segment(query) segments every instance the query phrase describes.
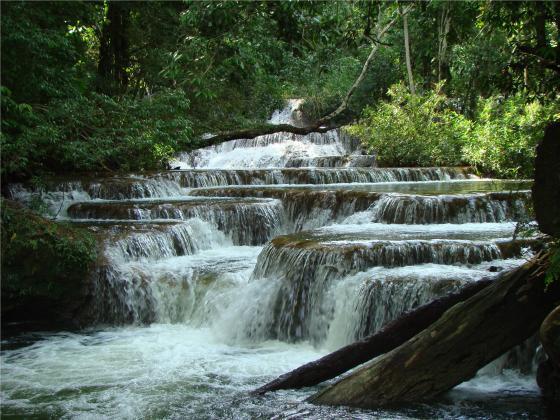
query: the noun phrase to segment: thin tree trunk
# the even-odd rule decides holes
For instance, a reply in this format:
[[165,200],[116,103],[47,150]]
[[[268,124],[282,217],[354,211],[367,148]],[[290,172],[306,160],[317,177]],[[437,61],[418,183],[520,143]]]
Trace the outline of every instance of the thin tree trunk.
[[491,279],[484,279],[466,286],[459,291],[440,298],[412,310],[391,322],[374,334],[361,340],[341,348],[315,361],[311,362],[285,374],[257,389],[253,393],[260,394],[281,389],[288,389],[312,386],[333,378],[375,357],[394,349],[425,329],[441,317],[444,312],[456,304],[471,297],[492,283]]
[[128,86],[128,74],[126,69],[130,65],[129,46],[127,31],[129,23],[130,6],[125,2],[108,1],[107,15],[104,21],[100,40],[97,88],[100,92],[111,94],[122,92]]
[[454,306],[428,328],[399,347],[370,362],[343,379],[313,396],[310,401],[317,404],[354,406],[371,408],[402,403],[425,401],[436,397],[464,381],[473,377],[479,369],[535,333],[544,319],[552,309],[560,296],[558,287],[553,287],[545,293],[544,280],[545,272],[548,266],[548,255],[537,257],[520,267],[505,274],[491,285],[467,300]]
[[[439,27],[438,58],[438,82],[445,78],[446,80],[449,76],[448,72],[449,74],[447,63],[447,36],[450,30],[451,17],[449,8],[449,4],[450,3],[446,2],[442,10],[441,14]],[[447,76],[443,77],[444,70],[444,66],[446,75]]]
[[[382,24],[384,11],[380,2],[376,28],[376,38],[373,43],[371,51],[364,64],[361,72],[346,94],[338,108],[334,111],[318,120],[318,126],[323,125],[335,118],[347,109],[349,100],[357,88],[364,79],[371,63],[385,35],[398,19],[399,15],[394,16],[384,27]],[[409,5],[400,15],[405,16],[412,10],[413,5]]]
[[559,43],[560,37],[560,2],[556,1],[555,3],[554,1],[554,19],[558,33],[557,32],[556,47],[556,65],[560,67],[560,41]]
[[405,57],[409,83],[410,92],[415,95],[415,87],[413,78],[411,61],[409,40],[408,21],[407,14],[403,14],[404,41],[405,47]]

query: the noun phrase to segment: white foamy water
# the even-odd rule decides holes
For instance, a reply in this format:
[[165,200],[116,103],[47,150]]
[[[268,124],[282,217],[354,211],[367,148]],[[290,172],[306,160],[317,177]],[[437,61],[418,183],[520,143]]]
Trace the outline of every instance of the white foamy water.
[[540,416],[539,401],[535,386],[526,378],[510,371],[496,376],[480,376],[456,388],[449,395],[450,402],[392,410],[358,410],[312,406],[303,400],[315,390],[283,391],[260,397],[249,396],[249,391],[276,376],[323,355],[326,351],[315,349],[307,344],[289,344],[276,341],[267,341],[249,346],[225,344],[212,330],[179,324],[153,324],[147,327],[128,327],[86,331],[79,334],[66,333],[37,335],[33,344],[19,349],[2,351],[2,417],[18,416],[24,418],[38,417],[100,419],[177,418],[207,419],[298,418],[368,419],[457,418],[489,417],[506,419],[521,416]]
[[499,238],[511,238],[515,229],[515,223],[481,223],[447,224],[415,225],[372,223],[356,224],[348,223],[349,217],[341,224],[334,224],[311,231],[316,233],[318,237],[331,234],[345,236],[372,236],[376,238],[392,239],[429,238],[478,238],[482,239]]
[[227,345],[209,329],[191,327],[181,324],[154,324],[148,327],[129,327],[87,332],[80,334],[63,333],[43,336],[32,345],[19,350],[5,351],[2,355],[2,388],[3,416],[13,413],[27,417],[34,416],[96,418],[235,418],[274,414],[274,408],[247,400],[247,392],[264,380],[318,357],[322,354],[308,345],[290,345],[278,342],[263,342],[250,347]]
[[329,133],[331,140],[326,144],[314,144],[312,135],[304,136],[290,135],[291,139],[277,142],[273,135],[259,137],[251,144],[256,144],[256,147],[242,147],[243,145],[225,143],[221,145],[199,150],[188,155],[182,155],[179,160],[173,161],[170,165],[184,169],[196,168],[215,169],[275,168],[284,167],[289,160],[298,159],[311,159],[326,156],[342,156],[348,152],[338,138],[338,134],[334,131]]

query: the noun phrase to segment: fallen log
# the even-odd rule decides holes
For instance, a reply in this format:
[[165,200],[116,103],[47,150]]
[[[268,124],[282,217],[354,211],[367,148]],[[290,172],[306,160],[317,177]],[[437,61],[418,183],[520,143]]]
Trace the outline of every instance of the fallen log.
[[545,292],[544,275],[548,262],[548,255],[539,255],[519,268],[505,273],[492,284],[467,300],[457,304],[446,312],[432,325],[397,348],[366,364],[341,380],[311,397],[311,403],[330,405],[343,405],[370,408],[402,403],[424,401],[432,399],[475,375],[479,369],[535,333],[560,296],[559,289],[556,285]]
[[315,361],[311,362],[285,374],[257,389],[252,393],[259,394],[284,389],[294,389],[312,386],[333,378],[349,370],[397,347],[425,329],[441,317],[444,312],[456,304],[471,297],[495,281],[490,279],[483,279],[477,282],[469,284],[457,292],[450,294],[418,307],[406,313],[397,319],[389,323],[376,333],[361,340],[341,348]]
[[289,124],[264,124],[257,127],[224,132],[219,133],[202,141],[203,147],[213,146],[228,141],[238,139],[251,139],[260,136],[282,132],[302,135],[306,135],[312,133],[323,133],[333,129],[339,128],[341,124],[336,125],[330,124],[321,125],[317,124],[313,124],[304,127],[300,127]]

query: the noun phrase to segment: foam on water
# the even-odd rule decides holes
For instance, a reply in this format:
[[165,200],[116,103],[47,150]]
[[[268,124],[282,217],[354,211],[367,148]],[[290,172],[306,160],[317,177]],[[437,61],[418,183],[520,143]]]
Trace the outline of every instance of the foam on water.
[[[391,268],[375,267],[363,272],[348,276],[342,280],[333,284],[324,298],[333,309],[333,314],[329,324],[325,346],[334,350],[373,333],[402,314],[445,294],[456,291],[465,283],[498,276],[498,272],[516,267],[523,263],[524,259],[508,259],[485,262],[470,267],[433,264],[428,264]],[[495,271],[489,272],[490,266]]]
[[188,159],[188,161],[174,161],[172,165],[181,169],[198,168],[206,168],[210,169],[217,168],[223,169],[256,168],[276,168],[285,166],[288,161],[292,159],[307,158],[314,158],[322,156],[337,155],[341,155],[347,153],[342,145],[334,142],[331,144],[315,144],[309,141],[305,138],[294,140],[285,140],[280,143],[270,143],[265,146],[250,148],[237,148],[228,151],[224,151],[217,147],[198,152],[196,156],[183,156],[182,159]]
[[293,345],[277,342],[264,342],[251,347],[227,345],[209,329],[192,327],[182,324],[154,324],[148,327],[115,328],[78,334],[64,333],[43,336],[31,346],[2,353],[3,415],[10,415],[93,418],[161,418],[165,417],[198,418],[238,418],[246,415],[245,410],[261,415],[274,412],[264,404],[245,403],[239,408],[237,400],[264,379],[283,372],[318,357],[322,353],[305,344]]
[[229,297],[233,291],[246,286],[261,248],[259,247],[229,246],[224,242],[219,248],[200,250],[192,255],[174,256],[154,261],[133,261],[112,263],[98,284],[96,311],[99,320],[110,322],[138,322],[142,323],[157,322],[180,323],[202,326],[207,326],[224,311],[228,311]]
[[343,237],[369,237],[397,240],[401,239],[442,238],[469,238],[484,239],[511,238],[515,230],[516,224],[512,222],[507,223],[487,223],[441,224],[414,225],[373,223],[355,224],[347,223],[348,218],[341,224],[333,224],[328,226],[322,227],[307,233],[320,239],[323,235],[327,237],[330,235],[339,235]]
[[441,400],[430,405],[409,406],[398,409],[362,410],[316,406],[306,403],[304,399],[315,392],[316,388],[272,393],[258,398],[249,395],[249,391],[283,373],[324,355],[325,351],[306,344],[289,344],[277,341],[266,341],[249,346],[224,343],[212,330],[181,324],[153,324],[147,327],[125,327],[86,331],[78,334],[66,333],[34,335],[25,347],[2,351],[1,358],[3,416],[100,419],[105,418],[133,419],[144,418],[238,418],[391,419],[442,418],[454,419],[475,418],[507,419],[523,417],[540,418],[545,415],[534,382],[513,372],[490,376],[479,376],[459,386]]

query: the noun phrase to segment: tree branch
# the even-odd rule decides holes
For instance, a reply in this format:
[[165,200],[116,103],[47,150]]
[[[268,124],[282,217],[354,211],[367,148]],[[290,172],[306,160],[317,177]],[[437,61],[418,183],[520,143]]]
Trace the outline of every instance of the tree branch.
[[[338,108],[334,111],[326,116],[323,117],[317,122],[321,125],[332,120],[346,110],[350,99],[354,92],[364,79],[371,63],[379,47],[379,41],[373,45],[370,53],[363,66],[360,74],[348,91]],[[401,14],[397,13],[386,25],[382,27],[383,9],[381,3],[379,7],[378,17],[376,27],[377,28],[376,35],[376,40],[381,41],[385,35],[398,19],[400,16],[404,16],[412,10],[413,5],[409,5]]]
[[541,56],[536,53],[534,48],[526,45],[517,45],[519,52],[523,54],[534,58],[544,67],[554,71],[560,73],[560,66],[555,61],[547,59]]
[[382,26],[382,22],[385,10],[380,2],[376,28],[376,36],[372,40],[372,49],[366,60],[358,77],[347,92],[342,101],[336,110],[305,127],[298,127],[288,124],[282,124],[278,125],[266,124],[254,128],[237,130],[219,133],[209,138],[204,140],[202,147],[212,146],[227,141],[242,138],[249,139],[264,135],[282,132],[304,135],[314,132],[321,133],[340,127],[342,123],[334,124],[333,120],[342,114],[348,107],[349,101],[357,88],[362,82],[366,75],[370,65],[380,45],[388,45],[382,42],[382,39],[399,18],[404,16],[410,12],[415,6],[410,4],[399,13],[396,13],[388,23]]
[[230,131],[219,133],[209,138],[204,141],[204,147],[215,145],[226,141],[238,139],[251,139],[259,136],[283,132],[301,135],[306,135],[314,132],[323,133],[336,128],[341,127],[336,125],[319,126],[315,124],[310,126],[303,127],[299,127],[288,124],[280,124],[276,125],[272,124],[265,124],[260,126],[252,128]]

